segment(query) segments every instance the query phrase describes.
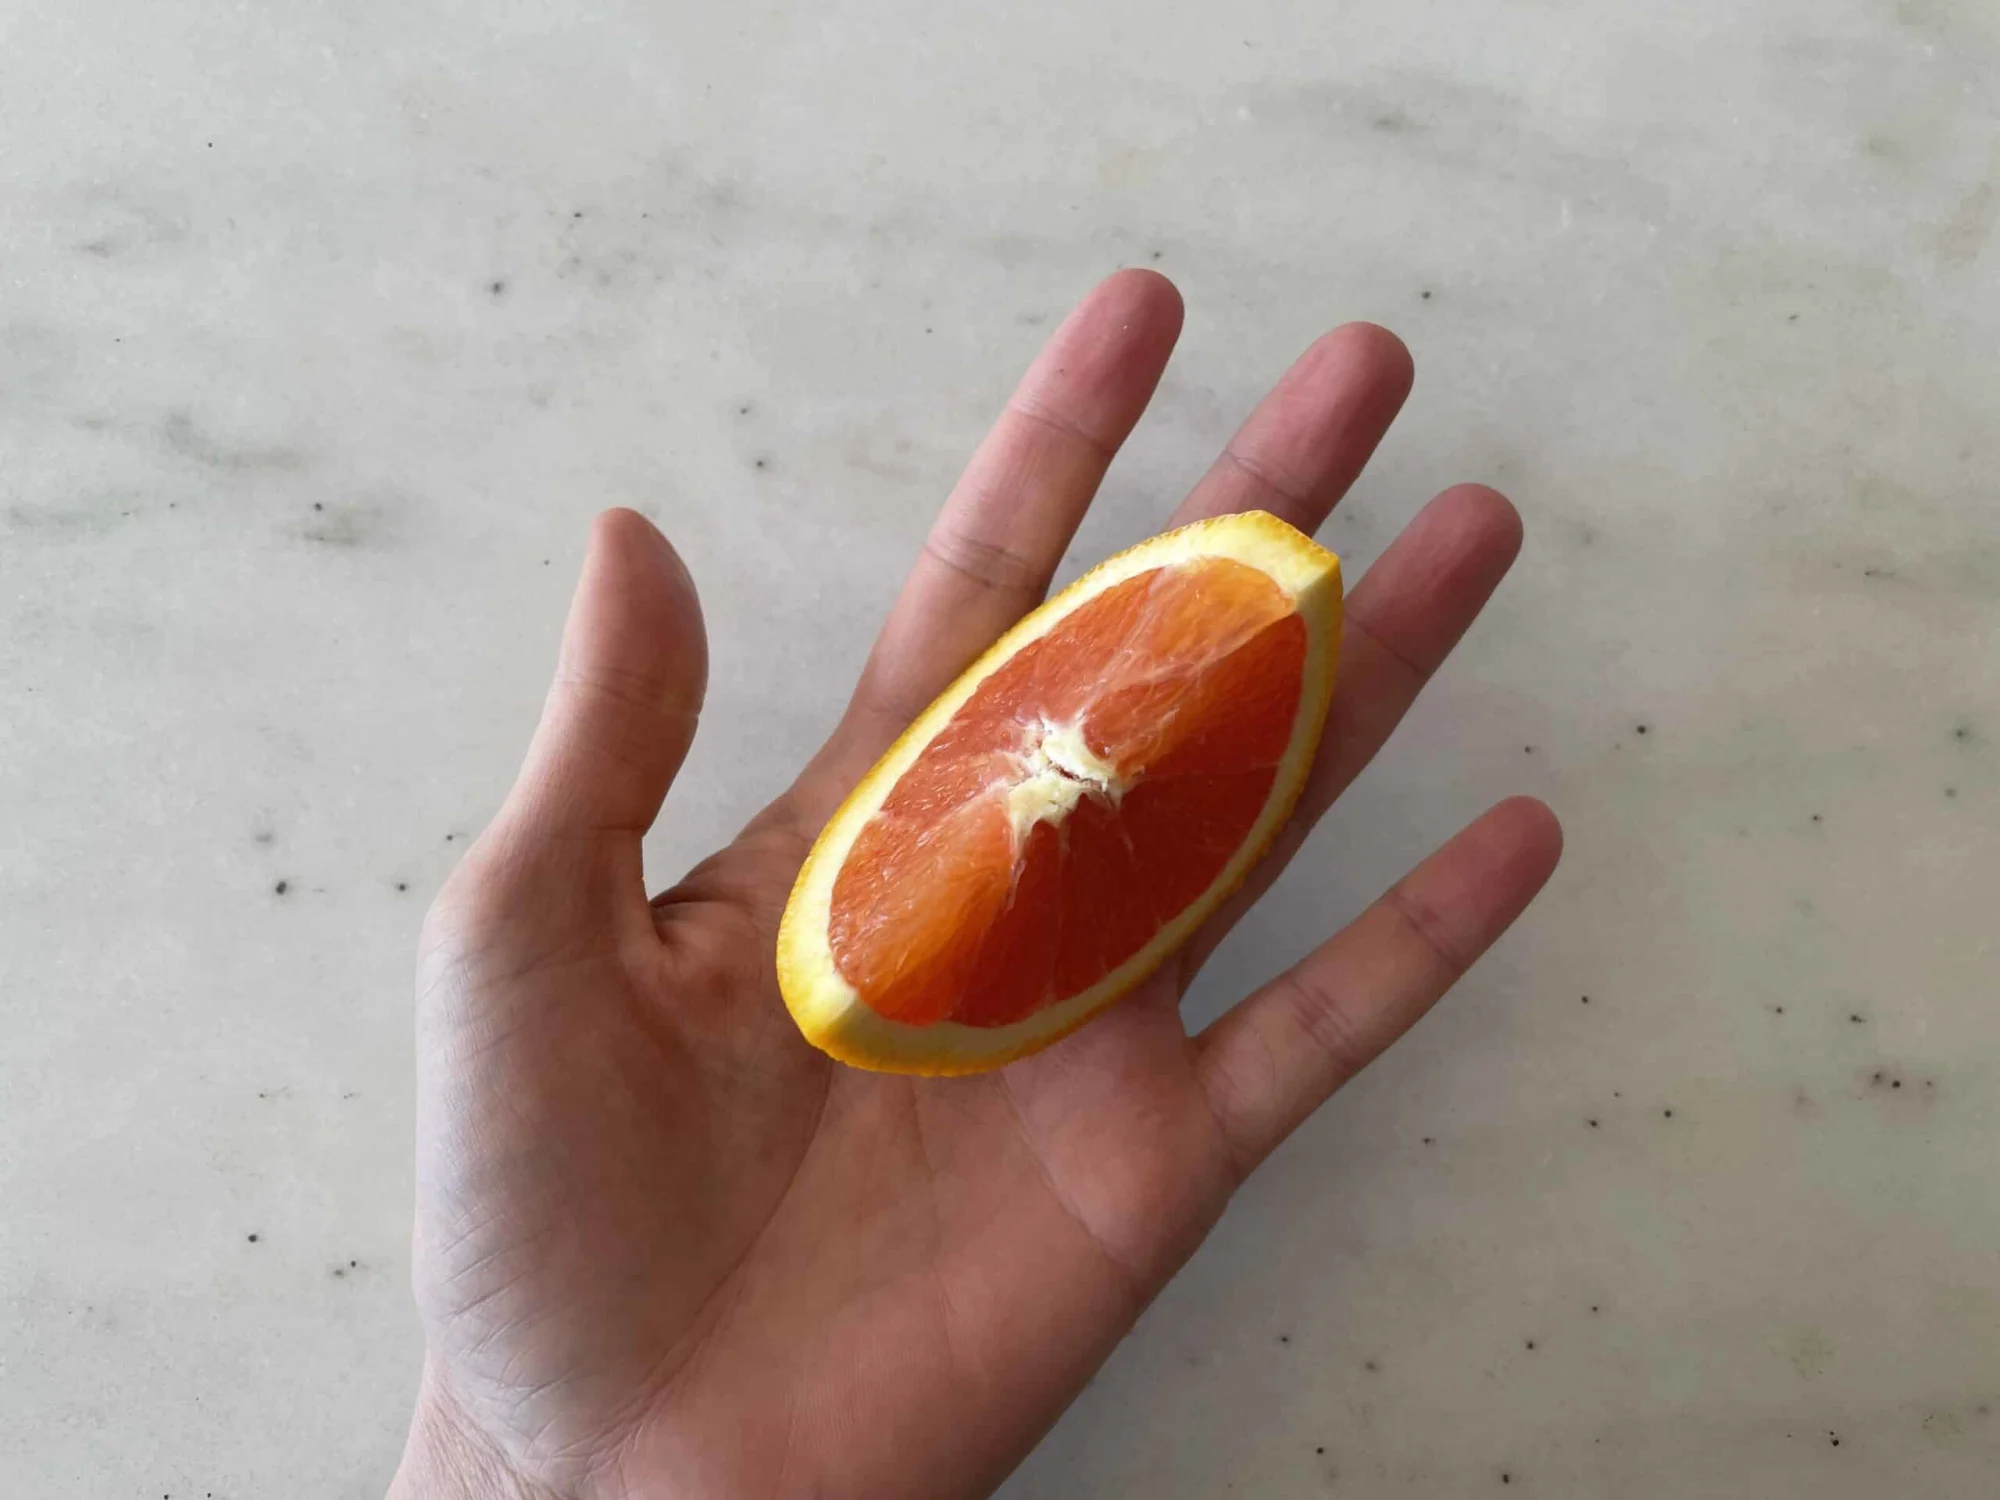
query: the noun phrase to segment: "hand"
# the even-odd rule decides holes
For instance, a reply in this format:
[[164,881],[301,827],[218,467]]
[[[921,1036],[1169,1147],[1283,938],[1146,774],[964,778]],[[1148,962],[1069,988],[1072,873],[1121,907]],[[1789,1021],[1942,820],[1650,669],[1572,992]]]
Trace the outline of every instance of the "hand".
[[[1429,858],[1355,923],[1191,1038],[1177,1004],[1207,955],[1380,746],[1507,570],[1521,538],[1517,513],[1498,493],[1468,485],[1437,497],[1350,594],[1340,679],[1323,744],[1298,812],[1259,872],[1174,963],[1072,1039],[997,1073],[939,1082],[850,1071],[809,1048],[793,1030],[773,978],[774,931],[795,872],[822,821],[907,721],[1042,594],[1109,461],[1150,398],[1180,328],[1180,298],[1161,276],[1130,270],[1099,285],[1051,339],[945,505],[831,739],[778,801],[671,890],[647,901],[640,849],[694,734],[706,666],[694,585],[665,540],[633,512],[597,521],[546,710],[515,790],[432,908],[420,962],[416,1292],[429,1347],[400,1493],[443,1495],[941,1497],[986,1494],[1026,1454],[1216,1221],[1236,1185],[1326,1097],[1420,1017],[1523,909],[1555,866],[1561,834],[1549,811],[1527,799],[1501,804]],[[1354,324],[1325,336],[1283,377],[1172,519],[1262,507],[1311,532],[1355,477],[1407,394],[1412,365],[1392,334]]]

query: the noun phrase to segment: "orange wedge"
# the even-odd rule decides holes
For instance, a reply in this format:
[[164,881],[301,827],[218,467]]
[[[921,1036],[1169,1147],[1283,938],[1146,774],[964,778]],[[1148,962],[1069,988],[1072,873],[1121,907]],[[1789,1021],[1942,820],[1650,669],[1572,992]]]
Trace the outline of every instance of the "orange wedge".
[[1331,695],[1342,615],[1338,559],[1268,513],[1250,512],[1193,523],[1114,556],[1019,622],[940,696],[874,766],[827,824],[803,865],[780,926],[776,964],[784,1000],[805,1038],[832,1056],[862,1068],[933,1075],[983,1071],[1040,1049],[1080,1026],[1150,975],[1239,884],[1294,807],[1313,756]]

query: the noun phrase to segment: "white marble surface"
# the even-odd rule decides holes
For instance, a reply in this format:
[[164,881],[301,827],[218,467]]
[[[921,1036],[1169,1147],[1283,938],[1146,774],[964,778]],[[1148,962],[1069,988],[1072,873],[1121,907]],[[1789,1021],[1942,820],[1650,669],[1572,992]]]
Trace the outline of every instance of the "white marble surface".
[[1204,1006],[1298,951],[1488,798],[1529,789],[1564,813],[1571,853],[1543,903],[1450,1004],[1282,1152],[1008,1491],[1009,1496],[1359,1495],[1963,1497],[2000,1488],[2000,955],[1993,942],[2000,865],[2000,14],[1988,0],[1576,0],[987,6],[388,0],[261,6],[178,0],[14,0],[0,24],[0,1489],[15,1496],[376,1496],[396,1453],[419,1350],[406,1294],[410,947],[426,898],[503,789],[536,707],[587,517],[613,502],[647,508],[693,562],[715,641],[711,710],[652,859],[661,874],[744,819],[823,730],[932,505],[1053,317],[1115,263],[1157,263],[1191,304],[1177,367],[1083,535],[1081,559],[1142,535],[1289,356],[1331,321],[1370,316],[1404,332],[1421,368],[1407,417],[1329,534],[1361,563],[1443,483],[1487,478],[1520,498],[1531,542],[1512,585],[1396,742],[1218,964]]

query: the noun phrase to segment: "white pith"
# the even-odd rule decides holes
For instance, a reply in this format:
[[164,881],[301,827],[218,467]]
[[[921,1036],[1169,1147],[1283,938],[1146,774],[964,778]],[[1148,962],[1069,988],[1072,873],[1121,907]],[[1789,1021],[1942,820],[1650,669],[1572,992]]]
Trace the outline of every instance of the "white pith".
[[1086,795],[1115,808],[1128,788],[1115,766],[1097,756],[1088,745],[1078,724],[1054,725],[1045,722],[1030,732],[1030,744],[1020,758],[1021,776],[1008,791],[1006,805],[1016,851],[1022,848],[1036,823],[1061,824]]

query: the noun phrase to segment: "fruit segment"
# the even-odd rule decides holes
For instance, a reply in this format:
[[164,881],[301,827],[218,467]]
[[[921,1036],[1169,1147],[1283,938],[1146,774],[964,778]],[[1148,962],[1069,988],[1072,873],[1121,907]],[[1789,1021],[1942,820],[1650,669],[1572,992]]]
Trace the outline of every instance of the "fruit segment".
[[832,887],[827,935],[834,966],[869,1011],[906,1026],[1006,1027],[1088,989],[1127,961],[1212,886],[1266,808],[1300,708],[1310,638],[1293,596],[1262,571],[1230,557],[1197,556],[1140,572],[1101,591],[987,675],[862,824]]
[[856,1067],[932,1075],[980,1072],[1046,1047],[1132,991],[1185,942],[1244,879],[1294,807],[1311,767],[1333,688],[1342,616],[1339,559],[1268,513],[1248,512],[1205,519],[1149,539],[1101,564],[1015,624],[919,715],[833,812],[804,861],[779,926],[775,966],[785,1007],[809,1043]]

